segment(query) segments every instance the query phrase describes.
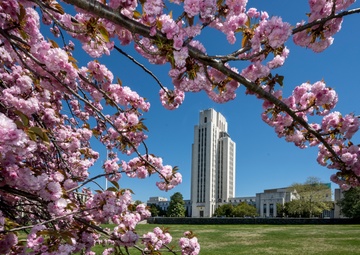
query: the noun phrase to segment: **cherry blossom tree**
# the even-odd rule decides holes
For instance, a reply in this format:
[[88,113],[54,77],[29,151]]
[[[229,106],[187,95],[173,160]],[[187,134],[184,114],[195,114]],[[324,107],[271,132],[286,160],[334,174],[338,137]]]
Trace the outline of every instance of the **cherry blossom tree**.
[[[187,254],[198,254],[200,249],[197,239],[191,231],[185,232],[177,248],[170,247],[171,235],[160,228],[140,236],[136,230],[137,223],[151,215],[143,203],[137,206],[132,203],[131,189],[119,188],[122,175],[142,179],[154,174],[159,176],[158,187],[162,190],[169,190],[181,183],[181,175],[176,168],[163,164],[161,157],[153,155],[145,143],[147,129],[142,116],[149,110],[150,104],[134,90],[114,78],[114,74],[97,58],[119,52],[126,55],[124,50],[131,42],[138,53],[154,65],[169,64],[168,72],[173,84],[172,88],[165,87],[153,73],[128,55],[136,63],[156,80],[160,89],[159,96],[164,107],[171,110],[180,107],[186,92],[205,91],[213,101],[223,103],[235,98],[239,85],[246,86],[246,93],[256,96],[263,104],[263,120],[275,129],[277,135],[301,148],[318,146],[318,163],[336,171],[331,179],[344,189],[359,186],[360,166],[360,148],[352,140],[360,125],[357,115],[342,113],[333,110],[338,100],[337,94],[322,81],[311,83],[306,82],[294,88],[293,93],[287,97],[282,93],[283,77],[273,71],[284,64],[289,53],[286,42],[292,39],[296,45],[320,52],[332,45],[333,35],[340,31],[344,16],[359,13],[360,9],[350,9],[355,0],[309,0],[310,10],[306,20],[292,25],[276,16],[272,17],[250,6],[247,0],[174,0],[167,4],[174,6],[173,11],[161,0],[67,0],[60,2],[53,0],[2,0],[0,7],[0,254],[95,254],[90,250],[97,244],[112,245],[102,254],[130,254],[130,248],[140,250],[144,254],[156,254],[164,252]],[[226,35],[229,45],[241,39],[240,48],[225,55],[209,55],[197,36],[211,29],[218,30]],[[103,165],[104,173],[90,178],[89,170],[99,158],[99,153],[92,145],[95,138],[109,150],[109,157]],[[110,189],[94,192],[85,188],[86,184],[104,176],[114,185]],[[72,55],[77,44],[94,60],[87,63],[78,62]],[[59,40],[46,39],[44,30],[50,30]],[[114,223],[114,229],[104,229],[100,225],[110,221]],[[321,117],[319,124],[308,121],[313,114]],[[248,65],[240,71],[235,67],[238,61]],[[124,160],[121,155],[133,156],[132,160]],[[24,240],[20,238],[19,232],[27,234]]]

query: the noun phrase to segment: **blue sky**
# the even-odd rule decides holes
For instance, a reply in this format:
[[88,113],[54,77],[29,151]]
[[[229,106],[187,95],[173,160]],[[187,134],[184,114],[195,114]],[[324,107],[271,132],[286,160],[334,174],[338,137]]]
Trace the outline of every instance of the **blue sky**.
[[[135,193],[134,198],[146,202],[150,196],[161,196],[169,198],[174,192],[181,192],[186,200],[190,198],[191,154],[191,147],[193,140],[193,130],[198,121],[200,111],[209,108],[213,108],[224,115],[227,120],[230,136],[237,143],[236,174],[236,196],[254,196],[265,189],[276,188],[288,186],[295,182],[304,182],[308,177],[313,176],[320,178],[323,182],[330,182],[329,177],[335,172],[317,164],[316,160],[317,152],[316,148],[300,149],[282,139],[277,138],[275,131],[261,120],[262,102],[253,96],[245,95],[245,87],[239,87],[236,99],[225,104],[218,104],[211,101],[204,93],[186,94],[184,103],[179,109],[172,111],[166,110],[161,106],[158,94],[159,88],[155,81],[138,67],[121,55],[114,51],[110,57],[99,58],[100,63],[106,63],[114,75],[122,80],[123,84],[130,87],[148,100],[151,104],[150,112],[144,114],[145,123],[149,129],[147,144],[150,152],[163,158],[164,164],[178,166],[183,176],[183,183],[178,187],[168,192],[159,191],[154,183],[159,179],[155,176],[145,180],[130,179],[125,176],[120,180],[120,187],[125,188],[131,188]],[[291,40],[286,45],[290,50],[290,54],[284,66],[272,72],[285,76],[284,85],[284,96],[288,96],[295,86],[308,81],[313,83],[324,78],[327,85],[335,89],[339,96],[339,102],[336,109],[344,114],[352,112],[360,115],[360,106],[358,99],[360,92],[359,80],[360,68],[359,60],[360,54],[359,40],[360,36],[359,26],[360,14],[346,17],[342,29],[335,37],[334,44],[323,53],[318,54],[306,49],[295,46]],[[307,1],[297,1],[275,0],[270,1],[256,0],[248,2],[248,8],[252,7],[269,12],[269,16],[280,16],[294,26],[296,22],[307,19],[305,13],[309,12]],[[233,47],[227,43],[223,34],[206,29],[199,38],[207,49],[208,54],[221,54],[230,53],[236,47],[240,45],[241,37]],[[134,52],[133,48],[130,46],[122,48],[149,68],[162,82],[165,86],[172,87],[171,82],[167,74],[169,69],[167,65],[163,66],[153,66]],[[101,163],[106,159],[106,150],[100,147],[101,159],[91,170],[93,176],[102,172]],[[79,61],[85,59],[82,55],[75,55]],[[354,143],[358,143],[359,135],[354,137]],[[99,180],[100,184],[105,185],[105,180]],[[240,70],[242,66],[234,63]],[[353,7],[360,7],[358,2]],[[338,185],[332,184],[333,190]]]

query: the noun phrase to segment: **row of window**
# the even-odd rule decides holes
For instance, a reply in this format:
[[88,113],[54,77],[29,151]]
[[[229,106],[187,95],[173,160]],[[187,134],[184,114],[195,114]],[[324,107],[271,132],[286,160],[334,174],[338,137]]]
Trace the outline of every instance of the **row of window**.
[[198,140],[198,168],[197,189],[197,202],[205,202],[205,194],[206,174],[206,139],[207,141],[206,132],[207,130],[206,127],[204,128],[199,129]]

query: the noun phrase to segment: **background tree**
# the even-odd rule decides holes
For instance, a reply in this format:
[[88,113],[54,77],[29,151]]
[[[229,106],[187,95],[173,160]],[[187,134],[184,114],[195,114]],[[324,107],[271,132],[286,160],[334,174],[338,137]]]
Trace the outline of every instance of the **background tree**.
[[277,212],[277,217],[284,217],[288,215],[285,207],[285,204],[279,203],[276,204],[277,211],[276,214]]
[[143,204],[143,202],[139,200],[135,200],[134,203],[135,206],[142,204]]
[[180,192],[176,192],[170,197],[170,201],[169,206],[167,210],[167,216],[170,217],[185,217],[185,211],[186,213],[185,204],[182,194]]
[[329,185],[323,183],[316,177],[310,177],[302,184],[298,183],[294,183],[291,187],[291,189],[295,190],[299,196],[299,200],[293,200],[287,203],[286,204],[287,212],[291,215],[300,215],[303,217],[308,217],[317,216],[321,215],[324,210],[330,210],[333,206],[331,202],[331,190]]
[[160,211],[157,205],[153,204],[152,203],[149,207],[149,211],[150,211],[152,217],[160,216],[159,215]]
[[346,191],[344,191],[344,196],[338,203],[341,209],[341,212],[344,216],[352,218],[360,218],[360,187],[353,187]]
[[222,205],[217,208],[216,209],[214,213],[214,216],[218,216],[233,217],[234,215],[234,206],[231,204],[224,204]]
[[245,202],[242,202],[234,206],[235,205],[230,204],[224,204],[218,207],[215,211],[214,216],[236,217],[244,217],[246,216],[253,217],[257,216],[256,208],[255,207],[250,205]]
[[234,207],[233,212],[234,216],[237,217],[254,217],[258,215],[256,211],[256,207],[252,206],[245,202],[241,202]]
[[151,214],[151,216],[166,216],[166,211],[162,209],[159,205],[153,204],[152,204],[149,206],[149,210]]
[[285,203],[284,206],[284,215],[291,217],[309,217],[309,213],[310,212],[306,211],[306,207],[304,204],[304,200],[298,199],[296,199]]

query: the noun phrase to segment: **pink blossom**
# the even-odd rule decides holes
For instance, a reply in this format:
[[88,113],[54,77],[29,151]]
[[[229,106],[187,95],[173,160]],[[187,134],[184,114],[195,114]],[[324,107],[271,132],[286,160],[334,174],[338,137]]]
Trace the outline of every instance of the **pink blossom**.
[[251,81],[255,81],[259,78],[267,77],[270,72],[270,69],[266,66],[263,65],[259,62],[257,62],[250,65],[246,68],[242,70],[241,75],[250,80]]
[[163,15],[160,16],[159,21],[162,23],[161,32],[165,33],[168,39],[172,39],[175,35],[179,33],[179,27],[172,18],[168,15],[163,14]]
[[200,10],[199,0],[184,0],[184,10],[188,15],[189,17],[193,17],[199,14]]
[[349,152],[347,152],[341,155],[341,160],[346,164],[349,166],[351,166],[355,164],[355,162],[356,164],[358,160],[358,156],[357,154],[353,154]]
[[173,51],[174,58],[176,67],[180,69],[184,67],[186,63],[186,59],[188,58],[188,48],[186,47],[182,47],[181,50],[177,51]]
[[257,10],[256,8],[249,8],[247,11],[247,16],[248,14],[249,18],[259,18],[260,14]]
[[216,11],[216,0],[203,0],[205,1],[200,1],[200,14],[201,18],[205,19],[212,18],[214,15]]
[[200,244],[198,243],[198,239],[189,232],[186,232],[184,233],[185,237],[182,237],[179,242],[180,248],[181,246],[182,255],[195,255],[199,254],[200,250]]
[[8,152],[14,153],[20,155],[24,155],[31,152],[36,148],[35,143],[29,140],[26,135],[22,130],[19,130],[14,122],[2,113],[0,113],[0,156],[5,157]]
[[175,90],[169,90],[166,88],[162,89],[160,89],[160,92],[159,92],[162,105],[166,108],[170,110],[172,110],[178,108],[182,103],[184,99],[185,95],[186,94],[182,91],[175,88]]
[[64,69],[64,68],[68,63],[69,59],[67,53],[63,50],[59,48],[52,48],[47,51],[47,56],[46,61],[48,70],[54,72],[59,72],[59,71]]
[[329,38],[327,38],[320,41],[315,42],[309,45],[308,47],[312,49],[313,51],[318,53],[323,51],[327,48],[332,44],[334,39],[331,37]]
[[265,20],[269,18],[269,16],[267,12],[265,11],[261,11],[261,16],[260,14],[261,20]]
[[144,4],[144,10],[147,15],[161,15],[163,11],[164,4],[162,0],[152,0],[150,1],[146,1]]
[[244,12],[245,8],[247,4],[248,0],[226,0],[226,4],[230,11],[230,12],[235,14],[236,15],[241,13]]
[[349,139],[351,139],[354,134],[358,131],[360,124],[359,118],[355,116],[352,114],[347,114],[342,120],[342,124],[340,127],[340,131],[344,134],[344,138]]
[[172,238],[168,232],[162,230],[161,228],[157,227],[153,229],[153,232],[147,232],[149,233],[143,235],[142,241],[146,246],[149,251],[153,250],[156,251],[160,250],[163,246],[169,244],[172,240]]

